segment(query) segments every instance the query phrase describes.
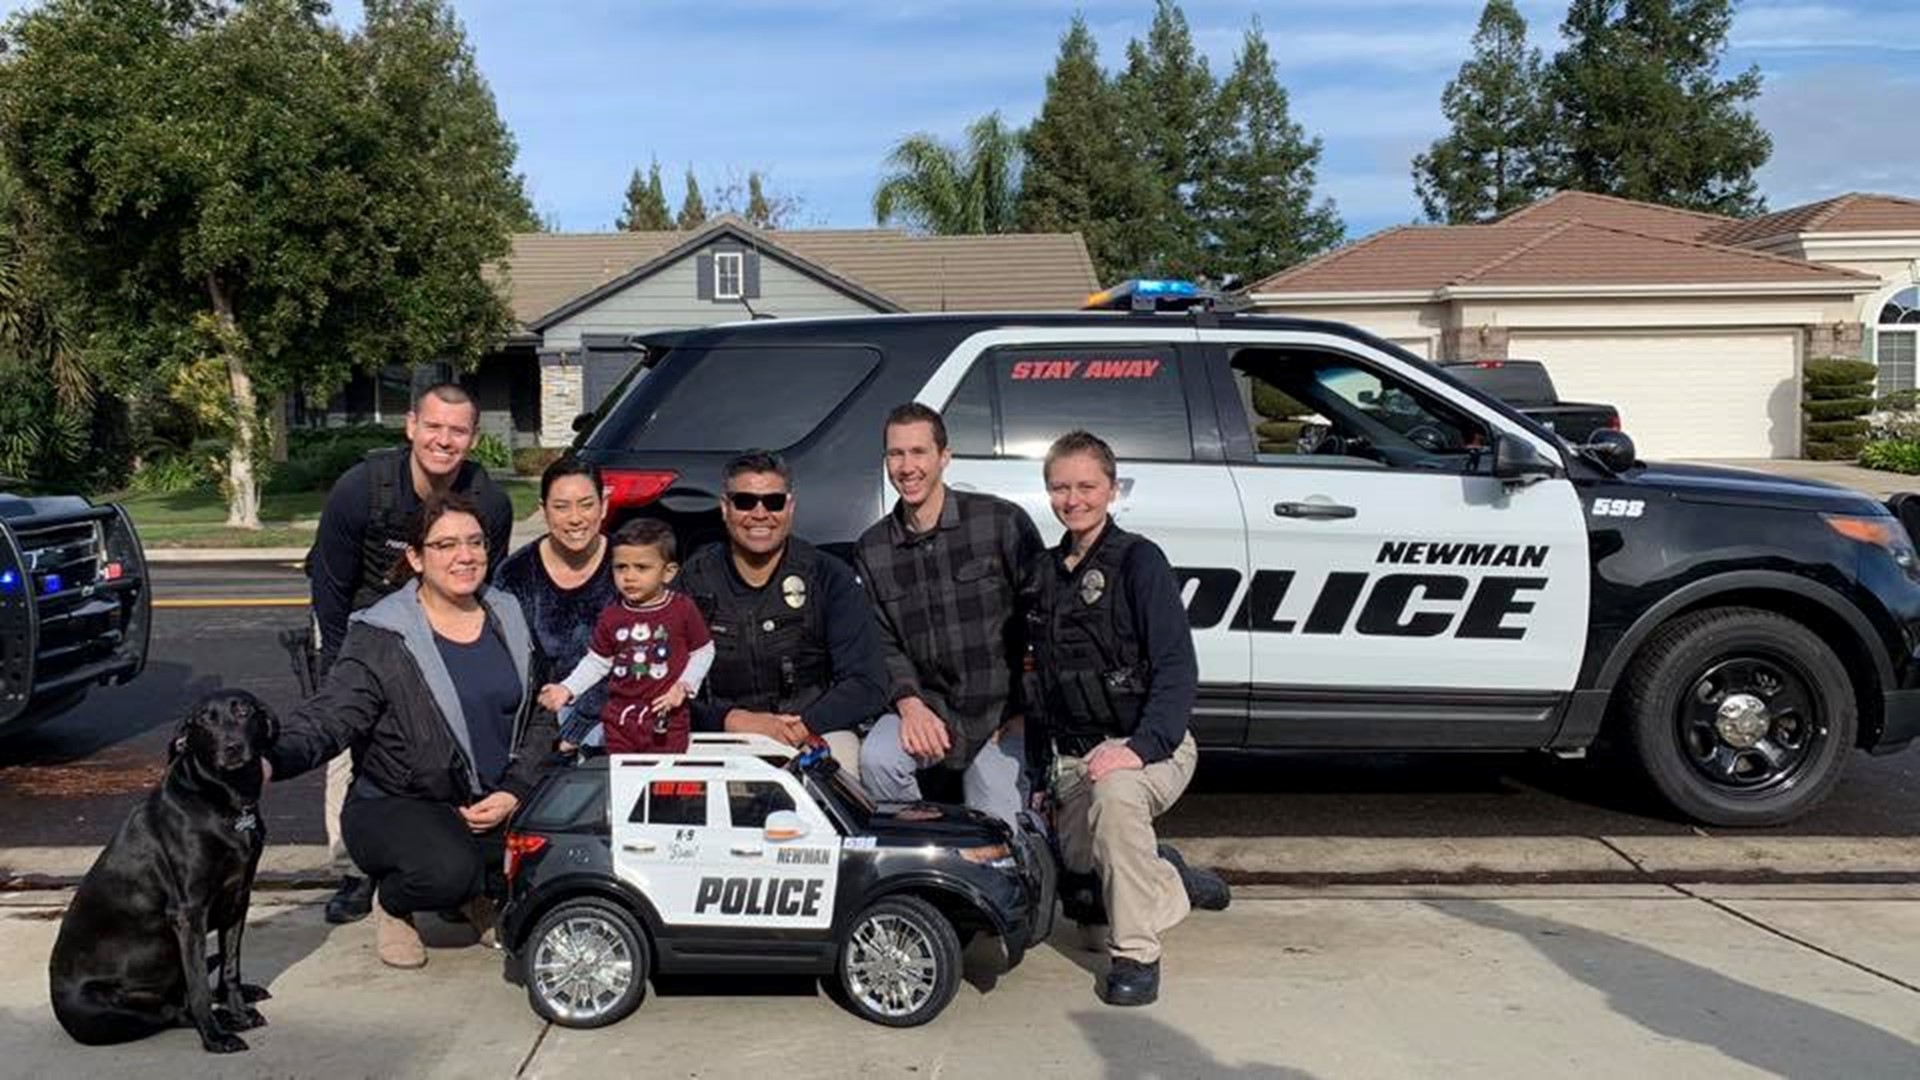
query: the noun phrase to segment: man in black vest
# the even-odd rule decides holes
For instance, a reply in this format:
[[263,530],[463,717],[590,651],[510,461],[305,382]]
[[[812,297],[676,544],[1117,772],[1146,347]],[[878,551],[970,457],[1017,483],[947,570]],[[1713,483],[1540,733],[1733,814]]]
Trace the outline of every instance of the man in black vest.
[[790,534],[794,508],[790,469],[777,454],[755,449],[726,464],[721,505],[728,543],[707,545],[687,560],[675,585],[693,599],[707,621],[717,654],[693,709],[694,726],[702,730],[759,733],[798,747],[811,735],[824,738],[836,760],[857,777],[860,727],[884,710],[886,677],[872,613],[850,568]]
[[[455,384],[438,384],[419,393],[406,417],[405,430],[409,446],[373,451],[336,480],[323,510],[314,546],[307,557],[311,602],[322,671],[331,664],[346,635],[350,615],[375,603],[394,589],[386,579],[403,552],[408,523],[428,493],[453,491],[471,495],[479,507],[486,536],[490,571],[509,551],[513,512],[508,497],[468,455],[477,435],[478,407],[465,390]],[[338,821],[352,774],[350,753],[343,753],[328,763],[324,819],[334,864],[342,873],[341,887],[327,905],[326,919],[334,924],[364,918],[371,910],[372,882],[356,870],[345,850]]]

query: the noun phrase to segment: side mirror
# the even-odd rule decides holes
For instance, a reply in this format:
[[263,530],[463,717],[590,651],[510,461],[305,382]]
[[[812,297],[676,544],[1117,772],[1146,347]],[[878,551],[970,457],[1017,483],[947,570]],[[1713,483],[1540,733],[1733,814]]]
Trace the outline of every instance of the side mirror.
[[1524,483],[1559,475],[1560,466],[1540,452],[1532,442],[1516,435],[1502,433],[1495,436],[1493,447],[1493,474],[1499,480]]
[[1591,433],[1584,448],[1609,469],[1618,473],[1630,468],[1637,460],[1636,448],[1632,439],[1623,431],[1604,429]]
[[795,840],[803,838],[809,833],[810,829],[795,810],[776,811],[769,815],[764,824],[764,838],[770,842],[779,842]]
[[574,417],[571,424],[571,428],[576,434],[584,431],[593,423],[594,415],[593,411],[583,411]]

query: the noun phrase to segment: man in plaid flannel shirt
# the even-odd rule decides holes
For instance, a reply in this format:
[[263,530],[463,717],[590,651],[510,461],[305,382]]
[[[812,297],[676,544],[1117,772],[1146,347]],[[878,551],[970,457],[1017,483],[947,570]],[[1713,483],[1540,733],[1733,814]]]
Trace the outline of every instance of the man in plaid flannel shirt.
[[916,402],[892,410],[885,427],[887,477],[900,497],[891,512],[864,532],[857,545],[856,568],[878,614],[894,712],[880,718],[861,746],[861,775],[870,795],[883,802],[921,799],[920,771],[942,769],[960,773],[966,805],[994,814],[1018,829],[1025,762],[1018,692],[1025,651],[1024,629],[1015,602],[1022,569],[1044,546],[1035,526],[1019,506],[994,496],[948,489],[942,478],[951,455],[940,413]]

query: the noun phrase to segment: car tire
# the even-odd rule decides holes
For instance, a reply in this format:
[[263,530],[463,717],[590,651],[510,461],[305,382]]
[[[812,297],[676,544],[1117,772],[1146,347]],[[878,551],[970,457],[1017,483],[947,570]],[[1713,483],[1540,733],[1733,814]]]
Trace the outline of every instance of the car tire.
[[1658,629],[1627,671],[1622,699],[1626,733],[1639,767],[1662,797],[1690,818],[1711,825],[1749,827],[1776,825],[1804,815],[1832,793],[1857,738],[1858,711],[1850,675],[1832,648],[1812,629],[1786,616],[1762,609],[1727,607],[1686,614]]
[[585,1029],[604,1027],[628,1017],[642,1001],[650,971],[650,952],[646,938],[632,914],[616,903],[599,897],[565,901],[544,914],[519,950],[521,973],[532,1009],[545,1020],[565,1027]]
[[836,968],[838,999],[860,1018],[889,1027],[914,1027],[932,1020],[948,1005],[958,989],[962,971],[961,947],[954,926],[936,907],[919,897],[900,895],[878,900],[855,917],[841,946]]

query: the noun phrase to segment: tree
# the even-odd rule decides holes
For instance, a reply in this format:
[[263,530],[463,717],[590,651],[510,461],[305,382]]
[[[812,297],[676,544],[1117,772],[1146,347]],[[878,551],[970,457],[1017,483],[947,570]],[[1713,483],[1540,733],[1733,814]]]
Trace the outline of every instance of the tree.
[[899,140],[887,157],[885,174],[875,193],[873,204],[876,222],[883,225],[899,222],[919,231],[943,235],[1015,232],[1022,152],[1020,132],[1007,127],[997,111],[971,122],[961,147],[950,146],[929,133],[918,133]]
[[1568,44],[1550,65],[1547,86],[1559,140],[1555,178],[1559,186],[1727,215],[1744,216],[1765,211],[1753,173],[1770,158],[1772,142],[1748,108],[1761,90],[1761,74],[1756,66],[1724,81],[1718,71],[1732,17],[1732,0],[1574,0],[1561,30]]
[[773,210],[764,191],[762,180],[758,171],[752,171],[748,178],[748,200],[744,216],[749,223],[760,228],[770,228]]
[[1159,0],[1146,40],[1129,42],[1127,70],[1115,81],[1127,123],[1124,133],[1148,166],[1157,209],[1138,225],[1149,234],[1149,270],[1173,276],[1190,277],[1204,273],[1205,243],[1196,198],[1205,175],[1214,167],[1219,136],[1217,88],[1205,58],[1196,51],[1186,17],[1174,0]]
[[1025,163],[1016,210],[1020,228],[1030,231],[1079,232],[1083,235],[1096,268],[1103,280],[1114,280],[1143,270],[1152,261],[1151,235],[1141,228],[1156,211],[1153,178],[1128,141],[1123,139],[1119,96],[1099,65],[1096,46],[1083,17],[1076,15],[1062,40],[1040,113],[1024,136]]
[[768,176],[758,169],[748,171],[744,176],[736,169],[729,169],[725,181],[716,192],[714,204],[721,211],[739,216],[755,228],[773,230],[790,227],[804,210],[804,201],[801,197],[783,192],[772,186]]
[[1488,0],[1473,40],[1474,53],[1443,91],[1442,110],[1452,126],[1450,132],[1413,159],[1414,186],[1429,220],[1458,224],[1487,221],[1533,201],[1549,190],[1551,132],[1544,95],[1544,71],[1540,51],[1526,45],[1527,24],[1511,0]]
[[616,228],[623,231],[666,231],[674,228],[672,216],[665,199],[659,163],[656,158],[650,163],[647,178],[643,181],[637,168],[633,171],[627,188],[625,206],[616,223]]
[[320,19],[324,6],[304,0],[256,0],[233,6],[208,0],[52,0],[9,23],[0,75],[0,148],[31,210],[47,227],[62,276],[89,306],[89,354],[126,372],[174,373],[199,365],[217,368],[226,399],[229,525],[258,528],[256,450],[260,399],[294,387],[337,387],[353,372],[441,359],[470,364],[511,329],[510,313],[481,268],[507,254],[510,230],[533,216],[513,166],[515,148],[457,24],[440,0],[366,0],[363,27],[351,36]]
[[697,179],[689,166],[686,175],[686,187],[682,205],[675,222],[675,227],[683,231],[690,231],[698,228],[706,222],[708,213],[700,191]]
[[75,306],[66,300],[49,266],[11,178],[0,172],[0,474],[44,480],[71,478],[90,451],[98,381],[79,348]]
[[1279,84],[1257,15],[1246,33],[1232,72],[1221,88],[1218,123],[1220,134],[1218,158],[1195,197],[1209,246],[1206,269],[1216,281],[1230,276],[1248,284],[1333,247],[1342,239],[1345,227],[1331,199],[1314,204],[1314,188],[1322,146],[1319,138],[1309,138],[1289,114],[1287,93]]

